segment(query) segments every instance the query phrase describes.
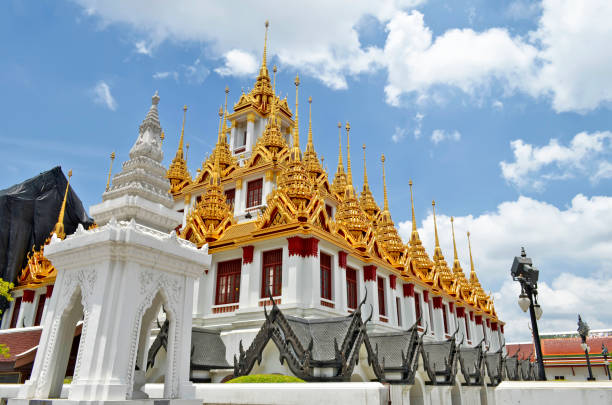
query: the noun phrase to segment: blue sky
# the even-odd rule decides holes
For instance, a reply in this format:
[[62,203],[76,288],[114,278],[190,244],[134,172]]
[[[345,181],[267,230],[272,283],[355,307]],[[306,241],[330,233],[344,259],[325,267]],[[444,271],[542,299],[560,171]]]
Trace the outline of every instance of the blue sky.
[[363,170],[361,144],[366,143],[369,181],[377,199],[382,200],[380,153],[387,155],[387,176],[392,216],[405,237],[410,226],[408,178],[414,179],[415,202],[421,237],[432,252],[431,199],[436,199],[443,250],[452,261],[449,216],[454,215],[462,265],[469,270],[465,231],[472,231],[476,265],[485,288],[494,292],[500,317],[509,322],[508,339],[527,339],[526,318],[517,310],[515,285],[508,280],[509,266],[523,244],[542,270],[543,330],[575,330],[575,311],[581,311],[594,328],[612,327],[612,317],[601,312],[600,303],[610,301],[612,254],[612,132],[612,57],[610,53],[612,7],[605,1],[459,1],[415,0],[368,2],[241,3],[240,7],[211,2],[35,1],[9,0],[0,5],[0,89],[0,164],[2,189],[57,165],[74,170],[73,185],[87,207],[100,201],[105,184],[110,152],[116,150],[115,172],[126,158],[155,89],[160,93],[160,119],[165,132],[165,165],[174,157],[185,103],[189,108],[185,133],[192,173],[199,166],[216,139],[218,106],[223,102],[223,89],[229,85],[231,103],[253,84],[263,45],[263,21],[270,19],[269,47],[270,63],[278,65],[277,88],[294,105],[293,77],[300,73],[300,133],[307,134],[307,97],[313,96],[313,127],[315,147],[333,174],[337,163],[337,121],[350,121],[355,186],[360,190]]

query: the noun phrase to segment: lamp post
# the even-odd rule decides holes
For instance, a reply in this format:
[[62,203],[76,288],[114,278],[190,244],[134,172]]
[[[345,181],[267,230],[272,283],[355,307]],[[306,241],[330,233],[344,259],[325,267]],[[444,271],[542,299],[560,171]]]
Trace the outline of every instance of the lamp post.
[[538,365],[538,373],[537,380],[546,381],[540,338],[537,324],[537,320],[542,316],[542,309],[537,302],[537,284],[539,272],[533,265],[531,259],[526,256],[525,248],[521,248],[521,256],[516,256],[512,265],[511,274],[514,281],[518,281],[521,286],[521,291],[518,302],[524,313],[529,309],[535,346]]
[[586,342],[587,337],[590,330],[587,323],[582,320],[580,315],[578,315],[578,333],[582,340],[581,346],[585,353],[587,364],[589,376],[587,379],[589,381],[594,381],[595,379],[593,376],[590,361],[589,352],[589,348]]
[[602,344],[602,355],[604,358],[605,372],[608,377],[609,380],[612,380],[612,378],[610,374],[609,364],[608,357],[609,352],[607,348],[603,342]]

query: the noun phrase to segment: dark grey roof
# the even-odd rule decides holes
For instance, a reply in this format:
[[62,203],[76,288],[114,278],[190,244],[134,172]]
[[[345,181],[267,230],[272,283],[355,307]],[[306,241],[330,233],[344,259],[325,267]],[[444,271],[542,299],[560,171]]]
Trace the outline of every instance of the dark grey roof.
[[312,351],[312,359],[315,361],[330,361],[335,359],[335,353],[334,338],[337,342],[338,348],[340,348],[345,338],[350,325],[352,321],[352,317],[339,317],[319,319],[307,319],[290,316],[285,317],[291,328],[296,335],[304,349],[307,349],[312,339],[313,344]]
[[193,327],[192,332],[192,345],[193,351],[191,357],[191,361],[192,369],[205,369],[228,368],[232,368],[228,363],[226,359],[226,348],[220,336],[219,332]]
[[384,360],[384,368],[391,368],[402,367],[402,350],[405,357],[410,350],[409,346],[411,341],[412,334],[412,330],[407,330],[407,331],[388,333],[373,333],[368,335],[371,344],[373,349],[378,351],[378,358],[382,365]]
[[447,370],[447,364],[450,360],[451,352],[452,347],[454,342],[451,339],[446,341],[432,342],[423,342],[423,350],[427,355],[432,370],[441,372]]
[[527,359],[523,359],[519,361],[520,368],[521,370],[521,378],[524,380],[529,380],[531,377],[531,362]]
[[515,380],[519,378],[518,373],[518,358],[514,356],[512,357],[507,357],[505,361],[506,370],[508,378],[512,380]]
[[460,360],[462,364],[463,368],[464,368],[470,373],[474,373],[479,371],[478,367],[481,363],[480,364],[481,349],[478,347],[462,347],[460,350]]

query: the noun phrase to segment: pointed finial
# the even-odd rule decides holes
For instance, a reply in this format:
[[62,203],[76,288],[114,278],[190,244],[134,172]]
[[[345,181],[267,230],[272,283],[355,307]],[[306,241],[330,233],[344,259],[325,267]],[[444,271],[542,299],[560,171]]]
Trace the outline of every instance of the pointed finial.
[[181,133],[177,155],[178,155],[179,151],[182,158],[183,151],[184,133],[184,132],[186,117],[186,113],[188,108],[185,104],[183,108],[184,113],[182,125]]
[[188,153],[190,145],[189,143],[186,143],[185,147],[186,149],[185,158],[185,162],[187,165],[188,157]]
[[458,256],[457,252],[455,236],[454,227],[454,217],[451,216],[451,220],[452,234],[453,239],[454,257],[454,262],[457,263],[458,263]]
[[159,102],[160,98],[158,94],[158,92],[156,89],[155,93],[152,98],[152,103],[153,105],[157,105]]
[[273,67],[273,89],[275,95],[275,85],[276,79],[277,67],[275,64]]
[[350,125],[348,121],[347,121],[346,125],[347,143],[347,181],[349,185],[351,189],[353,184],[352,179],[351,163],[350,156]]
[[438,235],[436,218],[435,207],[435,200],[432,200],[433,217],[434,221],[435,239],[435,247],[437,248],[441,247],[439,245],[439,240]]
[[[299,75],[296,75],[294,82],[296,88],[295,107],[295,112],[294,133],[294,137],[293,137],[295,153],[299,153],[299,148],[300,144],[299,139],[299,119],[298,110],[299,102],[298,104],[299,94],[298,89],[300,84]],[[297,159],[297,155],[293,157]]]
[[472,256],[471,246],[470,233],[468,230],[467,234],[469,249],[470,262],[471,270],[471,274],[474,274],[475,276],[474,264]]
[[410,178],[409,183],[411,199],[412,222],[412,231],[413,233],[417,232],[417,226],[415,216],[415,211],[413,197],[413,192],[412,188],[413,184],[412,180]]
[[309,103],[309,121],[308,140],[308,146],[309,148],[314,150],[313,142],[312,127],[312,97],[309,97],[308,101]]
[[65,209],[67,201],[68,192],[70,188],[70,181],[72,174],[72,170],[68,170],[68,177],[67,184],[63,200],[58,217],[57,223],[56,223],[52,232],[56,234],[61,240],[65,238],[64,226],[63,222],[64,222]]
[[226,86],[225,91],[225,99],[223,113],[223,117],[222,128],[219,134],[218,144],[219,143],[224,143],[226,142],[226,138],[225,134],[227,129],[227,114],[228,116],[227,108],[228,96],[229,92],[229,88],[230,87]]
[[341,122],[338,122],[339,138],[339,146],[338,163],[338,167],[337,171],[340,172],[344,172],[342,155],[341,138],[342,137],[341,130],[342,126]]
[[382,166],[383,174],[383,179],[384,199],[384,211],[388,211],[388,201],[386,183],[385,164],[386,159],[384,154],[382,154],[381,157]]
[[367,175],[366,160],[366,147],[365,142],[363,145],[362,143],[363,155],[364,175],[364,181],[363,179],[364,184],[363,185],[364,190],[368,189],[369,188]]
[[268,32],[269,22],[267,19],[265,22],[265,34],[264,45],[263,54],[262,67],[266,67],[267,65],[267,42]]
[[112,170],[113,162],[116,156],[114,150],[110,155],[110,160],[111,160],[109,169],[107,182],[106,187],[106,188],[107,193],[110,189],[110,185]]

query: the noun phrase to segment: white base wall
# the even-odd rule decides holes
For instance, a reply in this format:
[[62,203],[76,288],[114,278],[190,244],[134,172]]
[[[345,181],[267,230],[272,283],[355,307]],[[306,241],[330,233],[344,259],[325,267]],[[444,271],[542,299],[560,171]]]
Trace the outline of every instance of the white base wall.
[[527,405],[552,404],[558,405],[595,404],[612,404],[612,382],[605,381],[583,382],[557,382],[553,381],[539,382],[527,382],[503,381],[495,390],[495,397],[496,405],[506,405],[523,404]]

